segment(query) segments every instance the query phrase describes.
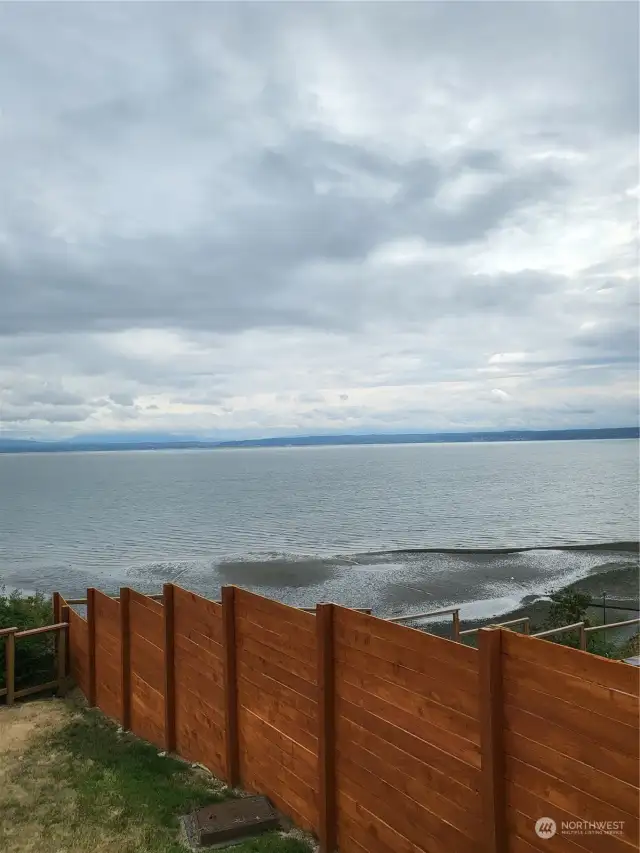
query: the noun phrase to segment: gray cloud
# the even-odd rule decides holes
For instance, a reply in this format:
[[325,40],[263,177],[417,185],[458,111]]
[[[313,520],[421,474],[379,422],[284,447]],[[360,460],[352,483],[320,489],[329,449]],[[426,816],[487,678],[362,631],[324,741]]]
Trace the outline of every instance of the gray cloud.
[[637,312],[638,110],[638,8],[631,3],[548,4],[2,4],[0,15],[0,413],[15,434],[50,434],[113,429],[179,429],[229,435],[367,427],[402,428],[621,423],[630,416],[637,378],[638,336],[630,312]]

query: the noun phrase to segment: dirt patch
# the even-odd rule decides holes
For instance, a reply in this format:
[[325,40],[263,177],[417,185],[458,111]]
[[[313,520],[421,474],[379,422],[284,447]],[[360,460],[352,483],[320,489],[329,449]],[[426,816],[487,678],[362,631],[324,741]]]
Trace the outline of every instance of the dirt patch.
[[[69,708],[64,702],[53,700],[46,700],[0,708],[0,780],[21,760],[25,751],[38,737],[59,729],[69,720],[71,712]],[[0,789],[0,804],[2,801],[2,793]]]

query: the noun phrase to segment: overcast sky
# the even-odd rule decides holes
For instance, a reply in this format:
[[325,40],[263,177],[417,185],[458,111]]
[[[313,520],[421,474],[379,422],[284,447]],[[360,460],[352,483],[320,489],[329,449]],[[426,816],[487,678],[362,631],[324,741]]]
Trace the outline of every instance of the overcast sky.
[[239,436],[321,432],[628,425],[637,421],[638,329],[638,6],[634,3],[210,3],[52,3],[0,3],[0,418],[3,436],[57,436],[125,430]]

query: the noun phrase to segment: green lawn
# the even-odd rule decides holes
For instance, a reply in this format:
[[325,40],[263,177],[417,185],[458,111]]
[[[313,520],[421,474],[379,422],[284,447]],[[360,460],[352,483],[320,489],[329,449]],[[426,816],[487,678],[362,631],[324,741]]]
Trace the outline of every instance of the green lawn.
[[[174,759],[159,756],[156,748],[130,735],[121,733],[98,712],[85,710],[59,700],[49,700],[11,709],[0,708],[0,805],[0,849],[21,853],[185,853],[178,836],[178,816],[230,796],[225,786],[205,773],[197,771]],[[309,853],[311,846],[301,838],[272,833],[231,848],[236,853]],[[23,737],[11,738],[12,726],[25,727],[25,718],[36,720],[34,730],[21,747]],[[38,709],[55,719],[38,727]]]

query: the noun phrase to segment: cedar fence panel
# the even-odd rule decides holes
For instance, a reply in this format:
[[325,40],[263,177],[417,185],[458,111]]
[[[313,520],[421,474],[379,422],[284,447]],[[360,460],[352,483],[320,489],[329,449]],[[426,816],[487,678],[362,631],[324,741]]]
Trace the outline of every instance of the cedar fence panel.
[[88,629],[87,621],[69,607],[68,613],[69,623],[69,660],[70,664],[69,671],[71,677],[85,696],[88,696],[90,679],[89,668]]
[[222,606],[178,587],[173,587],[174,634],[175,744],[177,753],[191,761],[202,764],[218,776],[225,776],[226,741],[224,719],[225,704],[224,683],[224,653],[222,641]]
[[[334,654],[335,658],[337,831],[341,853],[383,853],[388,850],[428,851],[432,853],[478,853],[482,849],[480,783],[480,761],[476,651],[444,639],[342,608],[334,608]],[[445,669],[450,674],[446,680],[441,677]]]
[[130,716],[131,730],[137,735],[161,748],[165,746],[165,719],[164,712],[165,704],[164,685],[165,673],[163,605],[131,589],[129,593],[130,675]]
[[95,704],[105,715],[122,722],[121,665],[120,602],[95,589],[94,598],[95,661]]
[[316,686],[316,647],[315,616],[237,588],[235,598],[235,624],[240,778],[246,788],[266,794],[302,827],[316,831],[318,824],[318,781],[317,766],[318,726]]
[[[523,840],[535,851],[593,851],[597,853],[627,853],[638,849],[639,765],[638,759],[639,731],[638,671],[626,664],[597,657],[588,653],[504,631],[502,641],[506,791],[509,837],[513,846]],[[577,821],[613,821],[621,823],[620,834],[563,833],[562,824]],[[535,821],[542,816],[555,820],[559,831],[552,839],[540,839],[534,831]]]

